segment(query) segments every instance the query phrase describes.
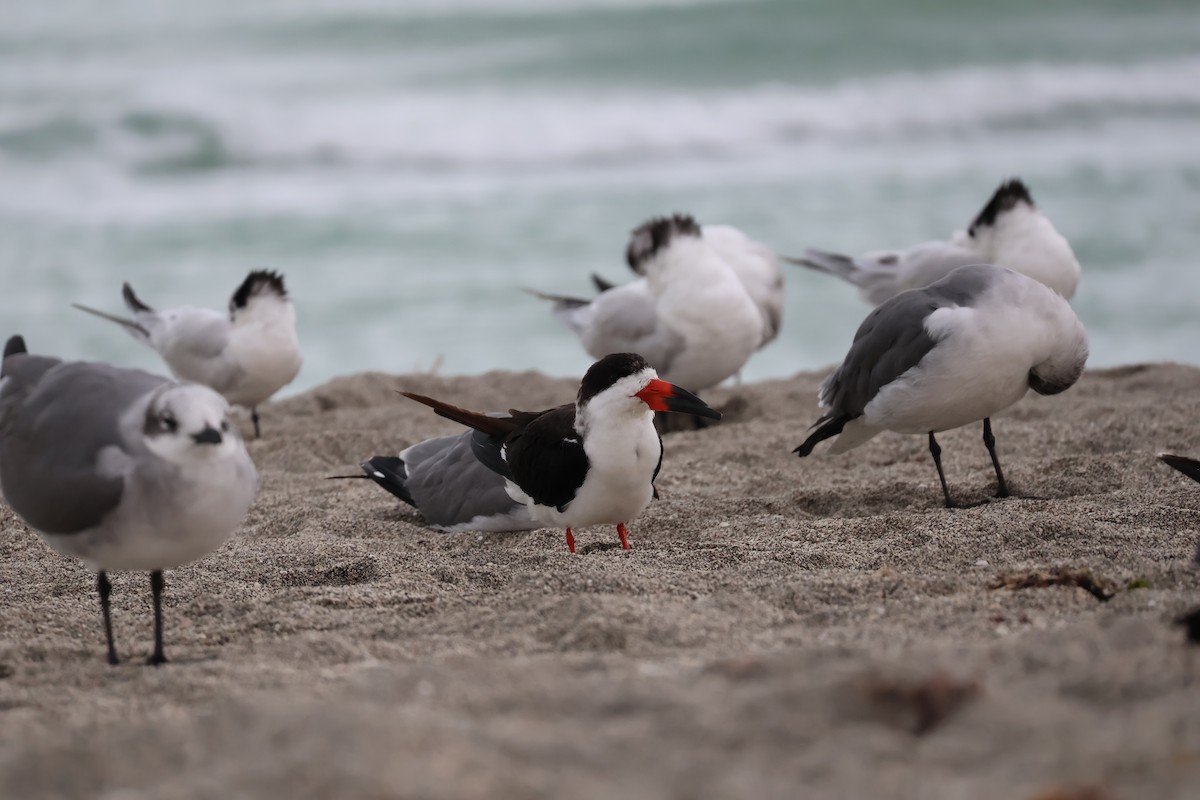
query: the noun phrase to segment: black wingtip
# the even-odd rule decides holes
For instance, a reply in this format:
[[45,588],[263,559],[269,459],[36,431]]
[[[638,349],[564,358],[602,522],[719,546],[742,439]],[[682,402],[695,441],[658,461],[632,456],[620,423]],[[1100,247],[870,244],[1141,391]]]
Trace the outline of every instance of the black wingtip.
[[18,334],[10,337],[7,341],[3,353],[3,357],[8,358],[9,356],[28,353],[25,340],[22,336]]
[[1034,205],[1032,197],[1026,185],[1018,178],[1014,177],[999,186],[968,228],[968,233],[973,236],[980,227],[987,227],[993,225],[1002,214],[1014,208],[1019,204]]
[[1175,623],[1180,626],[1185,628],[1188,641],[1192,644],[1200,644],[1200,606],[1183,614],[1176,618]]
[[230,303],[231,312],[246,306],[253,297],[266,294],[272,294],[280,298],[287,298],[287,292],[282,274],[272,270],[256,270],[250,272],[232,296]]
[[1165,463],[1185,475],[1200,483],[1200,460],[1178,455],[1166,453],[1159,453],[1158,458]]
[[616,284],[607,280],[596,273],[592,273],[591,278],[597,292],[602,293],[614,288]]
[[811,454],[816,445],[829,438],[839,435],[845,426],[852,418],[847,416],[832,417],[822,416],[815,424],[813,433],[800,445],[792,451],[802,458],[806,457]]
[[375,456],[361,464],[365,477],[372,480],[400,500],[416,508],[416,504],[405,484],[407,474],[403,460],[394,456]]
[[129,283],[125,282],[122,288],[122,294],[124,301],[129,309],[134,312],[151,312],[154,310],[144,303],[137,297]]

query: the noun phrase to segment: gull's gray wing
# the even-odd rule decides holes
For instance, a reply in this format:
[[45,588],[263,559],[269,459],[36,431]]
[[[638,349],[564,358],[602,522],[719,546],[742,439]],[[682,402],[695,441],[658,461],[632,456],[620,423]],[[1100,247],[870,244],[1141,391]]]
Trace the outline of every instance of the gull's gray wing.
[[443,528],[465,530],[523,530],[540,527],[529,516],[524,506],[511,498],[505,489],[506,479],[478,461],[472,447],[473,430],[461,434],[424,440],[404,450],[397,459],[376,458],[362,465],[367,474],[401,499],[416,507],[431,525]]
[[[121,500],[124,478],[102,473],[97,464],[101,451],[109,447],[127,449],[119,428],[120,417],[140,398],[168,381],[164,378],[135,370],[119,369],[100,363],[73,362],[42,369],[46,358],[16,356],[5,360],[6,382],[0,396],[0,486],[9,505],[36,530],[52,534],[73,534],[95,527]],[[41,370],[33,384],[15,383]],[[26,358],[35,359],[28,364],[19,363]]]
[[959,268],[945,278],[925,288],[902,292],[871,311],[860,326],[845,360],[822,384],[819,390],[819,403],[828,410],[814,425],[815,430],[796,451],[802,456],[808,455],[817,443],[840,433],[846,423],[862,415],[867,405],[882,389],[919,364],[939,341],[930,336],[925,326],[925,319],[939,308],[951,306],[971,306],[998,277],[997,269],[987,264]]
[[835,275],[857,286],[863,299],[876,306],[906,290],[925,287],[945,277],[956,268],[979,263],[983,260],[976,252],[958,241],[929,241],[904,250],[876,250],[854,257],[813,249],[806,250],[803,258],[785,260]]
[[555,302],[553,314],[580,338],[586,352],[597,359],[613,353],[632,352],[640,354],[661,373],[665,371],[684,346],[683,337],[659,319],[656,308],[656,299],[644,277],[625,284],[605,290],[591,300],[534,292],[535,296]]
[[161,323],[158,329],[151,328],[151,340],[157,349],[168,348],[176,357],[206,359],[219,356],[228,344],[233,325],[226,315],[210,309],[180,308],[158,313]]
[[[238,363],[225,355],[234,326],[227,316],[211,309],[182,308],[159,312],[143,312],[136,318],[150,330],[150,344],[162,356],[174,375],[180,379],[205,384],[220,393],[228,391],[243,375]],[[156,320],[153,324],[149,318],[153,314]]]
[[[980,263],[984,261],[977,252],[956,242],[932,241],[911,248],[900,254],[900,262],[896,269],[897,275],[896,284],[892,290],[893,294],[910,289],[925,287],[944,278],[959,267]],[[869,291],[869,287],[864,285],[864,293]],[[878,298],[877,303],[887,298]]]

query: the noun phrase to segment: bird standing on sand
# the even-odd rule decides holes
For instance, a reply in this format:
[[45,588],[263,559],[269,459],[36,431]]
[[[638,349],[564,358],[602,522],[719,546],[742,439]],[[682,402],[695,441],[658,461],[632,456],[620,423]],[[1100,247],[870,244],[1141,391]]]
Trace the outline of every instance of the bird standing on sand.
[[[574,529],[600,524],[616,524],[623,549],[629,549],[625,525],[642,512],[655,494],[654,481],[661,466],[663,447],[653,423],[653,411],[673,411],[718,419],[720,415],[689,392],[660,379],[644,358],[628,352],[602,357],[584,374],[575,404],[538,412],[509,411],[507,415],[489,415],[466,410],[409,391],[402,394],[435,410],[439,415],[475,429],[469,442],[476,459],[495,474],[493,478],[464,462],[464,440],[453,436],[420,444],[444,456],[401,464],[387,478],[392,484],[368,473],[396,495],[421,510],[433,523],[448,529],[479,519],[507,515],[520,520],[518,505],[536,525],[565,527],[568,549],[575,553]],[[493,507],[465,502],[466,497],[496,499]],[[493,489],[502,482],[512,503],[500,500]]]
[[301,365],[294,306],[287,293],[282,275],[269,271],[252,271],[231,297],[228,314],[216,310],[187,307],[156,311],[141,301],[127,282],[123,286],[123,297],[133,319],[119,317],[78,304],[73,307],[117,323],[135,338],[158,352],[176,378],[209,386],[233,404],[250,409],[256,439],[261,435],[257,407],[296,377]]
[[[724,255],[735,238],[727,232],[712,235],[719,245],[709,241],[708,228],[703,229],[688,215],[651,219],[633,231],[627,250],[628,264],[643,278],[608,290],[589,300],[537,293],[542,298],[555,301],[554,315],[580,337],[586,351],[595,358],[618,352],[637,352],[668,381],[699,391],[714,386],[739,371],[754,352],[778,331],[783,285],[762,312],[732,264]],[[770,268],[752,248],[744,252],[739,263],[743,271],[769,273]],[[762,294],[771,296],[771,290],[764,285]]]
[[22,338],[14,335],[6,345],[0,373],[0,490],[8,504],[58,552],[81,559],[96,571],[110,664],[118,664],[109,611],[109,570],[149,571],[154,604],[154,650],[147,663],[164,664],[161,599],[164,584],[162,571],[196,560],[219,547],[244,518],[256,493],[256,471],[236,430],[229,423],[227,401],[208,387],[179,383],[147,373],[88,362],[65,363],[55,358],[28,355]]
[[820,385],[819,404],[828,411],[814,424],[815,430],[794,452],[805,458],[820,441],[837,436],[829,453],[844,453],[886,430],[902,433],[926,434],[948,507],[953,507],[934,434],[982,420],[984,442],[992,459],[1000,498],[1010,495],[995,449],[989,417],[1021,399],[1029,388],[1048,396],[1068,389],[1082,374],[1089,350],[1085,330],[1064,297],[1031,278],[1002,267],[976,265],[960,268],[926,288],[906,291],[877,306],[864,320],[842,365]]
[[999,187],[965,232],[956,232],[949,241],[929,241],[904,250],[873,251],[854,257],[813,249],[807,250],[802,258],[788,258],[784,260],[838,276],[858,287],[863,301],[877,305],[905,290],[927,286],[962,266],[984,263],[1005,267],[1035,279],[1069,300],[1076,290],[1081,274],[1081,268],[1068,242],[1035,205],[1027,188],[1019,179],[1012,179]]

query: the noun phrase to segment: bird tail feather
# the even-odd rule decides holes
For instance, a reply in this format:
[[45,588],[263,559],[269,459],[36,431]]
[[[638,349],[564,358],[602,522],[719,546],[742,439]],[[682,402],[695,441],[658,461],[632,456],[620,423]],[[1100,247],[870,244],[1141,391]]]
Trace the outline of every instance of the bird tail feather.
[[409,392],[402,391],[398,393],[431,408],[440,416],[492,436],[505,436],[516,428],[516,424],[511,416],[494,416],[461,408],[427,396]]
[[115,323],[123,327],[129,334],[143,342],[148,342],[150,337],[149,332],[146,328],[134,320],[114,315],[77,303],[71,303],[72,306],[77,309]]
[[153,309],[144,303],[137,297],[129,283],[125,282],[122,288],[122,295],[126,305],[132,313],[148,312],[153,313]]
[[846,255],[808,248],[802,257],[781,256],[788,263],[806,267],[821,272],[834,275],[853,284],[859,284],[857,278],[861,268],[855,263],[854,259]]
[[416,504],[406,485],[407,477],[407,470],[404,462],[401,458],[394,456],[375,456],[360,464],[365,475],[356,477],[368,478],[402,501],[414,507]]
[[525,289],[526,292],[540,299],[549,301],[555,303],[555,310],[564,309],[574,309],[590,304],[592,300],[565,295],[561,295],[543,292],[532,289]]
[[847,415],[836,416],[826,415],[820,418],[814,426],[814,430],[804,442],[792,451],[802,458],[811,454],[815,446],[825,440],[841,434],[845,425],[853,418]]

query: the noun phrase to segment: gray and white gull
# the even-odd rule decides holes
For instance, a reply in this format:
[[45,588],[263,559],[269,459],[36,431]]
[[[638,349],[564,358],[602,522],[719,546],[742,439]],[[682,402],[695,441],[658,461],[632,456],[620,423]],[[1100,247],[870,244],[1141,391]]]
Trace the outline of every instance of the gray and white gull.
[[884,431],[926,435],[948,508],[954,506],[945,478],[935,434],[982,420],[984,441],[994,466],[1000,498],[1010,494],[996,452],[990,417],[1021,399],[1030,388],[1043,395],[1058,394],[1073,385],[1082,375],[1089,351],[1085,329],[1062,295],[1013,270],[989,265],[962,266],[930,286],[900,293],[874,309],[860,326],[845,360],[820,386],[819,403],[826,411],[807,440],[794,451],[805,458],[821,440],[837,437],[828,453],[844,453]]
[[236,428],[229,423],[227,400],[203,385],[178,383],[145,372],[89,362],[70,362],[28,354],[23,339],[16,335],[6,343],[0,374],[0,490],[9,506],[56,551],[82,560],[96,572],[110,665],[118,663],[109,613],[109,570],[150,571],[154,608],[154,650],[147,663],[160,664],[166,661],[163,646],[161,597],[164,586],[163,571],[201,558],[219,547],[238,528],[253,500],[257,486],[257,473]]
[[1080,265],[1069,243],[1035,204],[1025,184],[1017,178],[999,186],[965,232],[957,231],[948,241],[930,241],[902,250],[875,250],[856,257],[814,249],[807,249],[803,257],[784,260],[837,276],[858,287],[863,301],[876,306],[903,291],[926,286],[944,277],[957,267],[982,263],[1003,266],[1037,280],[1069,300],[1075,293],[1081,274]]
[[279,272],[252,271],[232,295],[227,312],[203,308],[185,307],[156,311],[141,301],[127,282],[123,286],[123,297],[132,318],[124,318],[78,304],[73,307],[121,325],[134,338],[158,352],[176,378],[205,385],[217,391],[231,403],[250,409],[256,439],[261,434],[257,407],[295,378],[301,365],[294,307]]

